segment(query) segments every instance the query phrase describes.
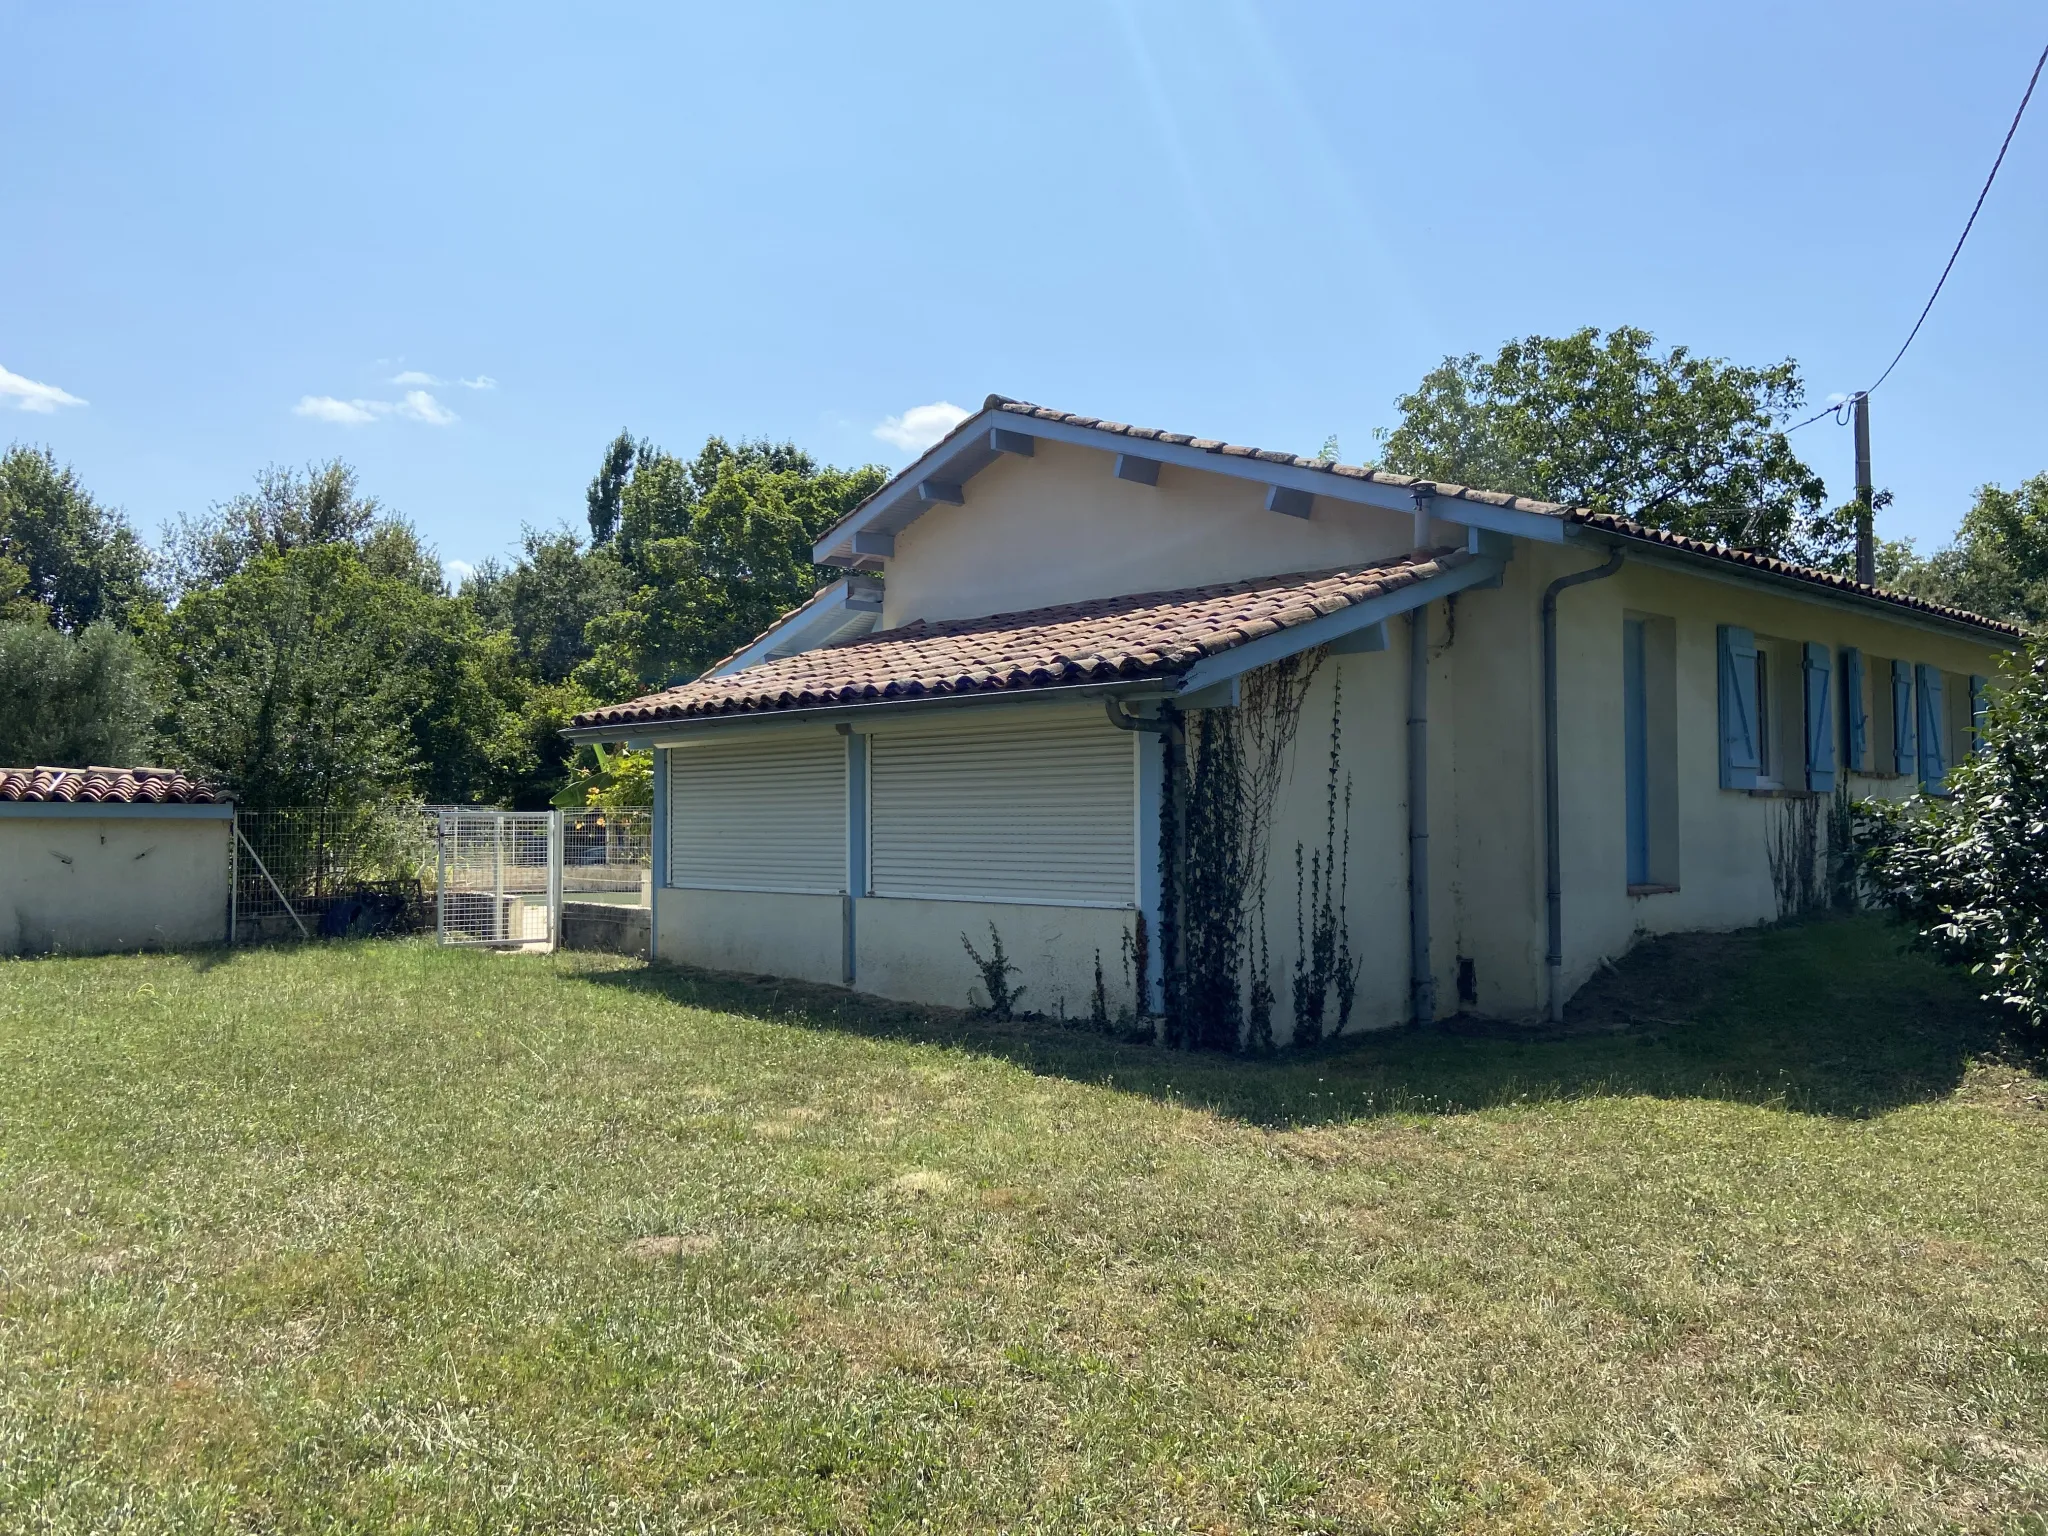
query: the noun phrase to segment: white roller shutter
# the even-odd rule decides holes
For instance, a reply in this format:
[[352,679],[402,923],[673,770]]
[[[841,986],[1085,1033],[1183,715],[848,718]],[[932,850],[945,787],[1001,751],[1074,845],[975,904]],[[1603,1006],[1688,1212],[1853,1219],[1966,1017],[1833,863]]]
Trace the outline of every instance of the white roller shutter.
[[1029,709],[999,718],[973,709],[958,720],[877,729],[870,742],[871,882],[874,895],[1119,908],[1135,905],[1135,737],[1110,725],[1099,711]]
[[668,779],[670,823],[669,885],[688,888],[836,894],[846,889],[846,750],[844,737],[825,732],[770,732],[751,738],[720,739],[669,749]]

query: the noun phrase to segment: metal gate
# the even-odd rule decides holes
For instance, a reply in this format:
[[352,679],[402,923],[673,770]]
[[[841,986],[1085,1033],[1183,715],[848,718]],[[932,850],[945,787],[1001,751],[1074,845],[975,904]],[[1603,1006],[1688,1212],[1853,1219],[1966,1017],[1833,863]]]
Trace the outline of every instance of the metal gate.
[[562,850],[561,812],[510,812],[485,809],[443,808],[437,812],[437,934],[445,945],[516,946],[557,943],[560,930]]

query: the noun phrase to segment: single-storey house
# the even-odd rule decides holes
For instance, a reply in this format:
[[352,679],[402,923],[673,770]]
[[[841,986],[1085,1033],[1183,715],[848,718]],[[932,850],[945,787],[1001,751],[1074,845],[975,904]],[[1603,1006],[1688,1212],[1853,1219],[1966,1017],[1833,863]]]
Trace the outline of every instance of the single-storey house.
[[91,953],[221,942],[228,937],[235,806],[206,785],[168,768],[0,768],[0,954]]
[[662,959],[841,983],[898,999],[966,1004],[999,935],[1025,1008],[1070,1016],[1208,1009],[1234,1030],[1385,1026],[1462,1009],[1502,1018],[1554,1016],[1593,970],[1645,934],[1749,925],[1801,906],[1824,881],[1830,793],[1895,796],[1938,784],[1970,742],[1987,685],[2019,631],[1969,613],[1587,510],[1085,417],[996,397],[819,539],[814,557],[847,575],[699,679],[577,717],[572,736],[655,749],[653,954]]

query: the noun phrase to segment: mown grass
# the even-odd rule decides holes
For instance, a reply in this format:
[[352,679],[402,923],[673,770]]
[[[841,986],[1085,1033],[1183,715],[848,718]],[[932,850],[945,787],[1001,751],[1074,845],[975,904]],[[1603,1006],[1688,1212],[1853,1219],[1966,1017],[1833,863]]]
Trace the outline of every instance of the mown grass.
[[2048,1127],[2042,1085],[1957,980],[1861,920],[1656,946],[1586,996],[1573,1029],[1540,1040],[1473,1028],[1387,1035],[1273,1063],[1204,1061],[1042,1027],[999,1028],[802,989],[646,969],[600,957],[506,958],[407,944],[0,965],[0,1528],[32,1530],[875,1530],[1898,1531],[2037,1529],[2048,1498]]

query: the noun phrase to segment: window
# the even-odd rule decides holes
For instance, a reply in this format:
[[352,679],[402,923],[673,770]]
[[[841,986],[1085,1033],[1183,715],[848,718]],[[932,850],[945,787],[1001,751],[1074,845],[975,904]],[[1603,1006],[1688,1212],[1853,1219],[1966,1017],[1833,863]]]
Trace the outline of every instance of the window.
[[1002,711],[966,709],[953,718],[882,724],[870,737],[870,891],[874,896],[1119,908],[1135,905],[1137,873],[1136,734],[1116,730],[1098,711],[1054,707]]
[[1677,889],[1678,880],[1675,623],[1667,618],[1633,614],[1623,617],[1624,812],[1627,886],[1637,895]]
[[766,892],[837,894],[846,884],[846,745],[831,730],[766,731],[727,738],[714,736],[669,749],[669,885],[676,887]]

